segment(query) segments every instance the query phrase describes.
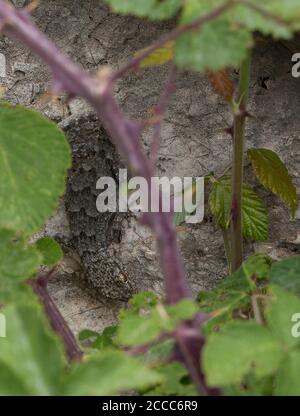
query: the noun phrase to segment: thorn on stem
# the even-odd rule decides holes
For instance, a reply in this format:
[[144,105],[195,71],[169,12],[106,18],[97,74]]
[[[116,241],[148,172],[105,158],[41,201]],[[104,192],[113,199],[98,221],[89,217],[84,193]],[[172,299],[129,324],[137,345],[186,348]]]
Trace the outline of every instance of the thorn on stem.
[[162,119],[161,115],[158,115],[158,114],[144,120],[143,123],[143,125],[146,129],[146,127],[150,127],[158,124],[161,123]]
[[234,127],[233,125],[227,128],[223,128],[225,129],[221,130],[227,134],[229,134],[233,139],[234,133]]
[[33,0],[33,1],[24,7],[23,10],[28,13],[31,13],[39,6],[40,2],[39,0]]
[[241,109],[240,112],[240,116],[244,117],[245,118],[254,118],[254,116],[246,110],[245,109]]
[[14,27],[14,24],[12,20],[7,17],[5,18],[3,18],[1,22],[0,20],[0,32],[6,32],[4,31],[10,27]]

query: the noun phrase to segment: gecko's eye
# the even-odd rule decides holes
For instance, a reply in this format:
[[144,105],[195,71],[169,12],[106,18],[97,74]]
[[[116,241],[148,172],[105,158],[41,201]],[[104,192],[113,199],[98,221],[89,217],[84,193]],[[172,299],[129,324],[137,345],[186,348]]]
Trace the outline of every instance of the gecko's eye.
[[117,276],[117,279],[122,283],[126,283],[128,280],[127,276],[125,275],[127,274],[125,274],[121,272],[121,274],[120,272]]

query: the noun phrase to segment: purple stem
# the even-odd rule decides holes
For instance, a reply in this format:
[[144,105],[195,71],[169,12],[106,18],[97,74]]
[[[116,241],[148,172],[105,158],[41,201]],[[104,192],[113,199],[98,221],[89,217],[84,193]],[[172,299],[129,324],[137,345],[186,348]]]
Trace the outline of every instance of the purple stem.
[[53,329],[62,339],[64,343],[65,349],[68,357],[70,361],[78,361],[82,359],[83,353],[80,349],[74,336],[68,325],[62,316],[60,312],[53,301],[48,291],[47,286],[49,275],[41,275],[34,279],[30,280],[29,283],[39,299],[44,308],[46,314]]

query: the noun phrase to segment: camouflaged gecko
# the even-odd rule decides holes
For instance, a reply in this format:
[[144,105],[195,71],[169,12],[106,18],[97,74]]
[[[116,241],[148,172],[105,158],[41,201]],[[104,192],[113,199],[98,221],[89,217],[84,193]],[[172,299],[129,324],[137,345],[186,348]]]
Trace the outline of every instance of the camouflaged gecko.
[[133,282],[131,282],[123,265],[108,253],[110,243],[119,243],[122,237],[121,226],[122,219],[128,214],[107,212],[101,213],[96,210],[96,199],[100,191],[96,189],[96,181],[103,176],[116,177],[120,164],[120,160],[116,151],[97,117],[92,114],[78,118],[70,117],[62,122],[61,126],[68,137],[72,150],[73,158],[72,167],[69,171],[65,201],[65,205],[71,233],[71,239],[70,244],[79,254],[88,283],[102,296],[110,299],[127,300],[135,293]]

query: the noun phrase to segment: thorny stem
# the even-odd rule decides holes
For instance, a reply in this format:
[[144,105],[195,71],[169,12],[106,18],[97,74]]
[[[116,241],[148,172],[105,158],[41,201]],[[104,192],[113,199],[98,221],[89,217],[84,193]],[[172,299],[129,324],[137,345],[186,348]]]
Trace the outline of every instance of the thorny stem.
[[231,266],[232,272],[236,271],[241,265],[243,260],[243,245],[242,222],[242,192],[243,180],[244,158],[245,123],[247,115],[246,108],[248,103],[251,59],[251,52],[249,51],[241,66],[238,98],[239,106],[238,110],[234,117],[233,142],[232,185],[231,208],[230,253],[231,251]]
[[[205,23],[222,14],[232,3],[231,1],[207,14],[196,21],[180,27],[164,37],[139,57],[132,60],[130,64],[114,74],[107,73],[97,77],[91,75],[84,71],[67,57],[41,32],[33,25],[25,10],[17,10],[4,0],[0,0],[0,29],[7,34],[14,36],[45,62],[51,70],[54,81],[54,91],[58,93],[65,90],[71,97],[81,96],[94,108],[100,117],[112,140],[127,160],[131,169],[139,175],[144,177],[149,183],[153,174],[153,165],[143,152],[141,137],[144,126],[142,122],[129,119],[122,111],[113,95],[114,81],[136,65],[150,53],[169,40],[175,39],[183,33],[189,30],[198,29]],[[169,213],[158,212],[145,214],[144,222],[151,227],[157,239],[163,273],[165,278],[166,295],[168,303],[175,303],[182,299],[190,296],[188,287],[176,238],[175,226]],[[200,371],[200,353],[202,344],[193,343],[189,338],[185,338],[184,332],[177,336],[177,346],[181,353],[182,359],[200,392],[204,394],[210,394]],[[43,286],[37,283],[34,288],[44,300],[46,310],[49,315],[57,312],[51,299]],[[200,323],[204,318],[204,314],[200,314],[191,322],[184,324],[199,330]],[[59,329],[68,349],[72,341],[69,333],[64,333],[63,326]]]
[[53,329],[62,339],[64,343],[65,349],[68,357],[70,361],[77,361],[81,360],[83,353],[80,349],[74,336],[68,325],[62,316],[60,312],[56,306],[49,293],[47,287],[48,279],[49,275],[41,275],[34,279],[30,280],[29,283],[39,299],[44,308],[46,314]]

